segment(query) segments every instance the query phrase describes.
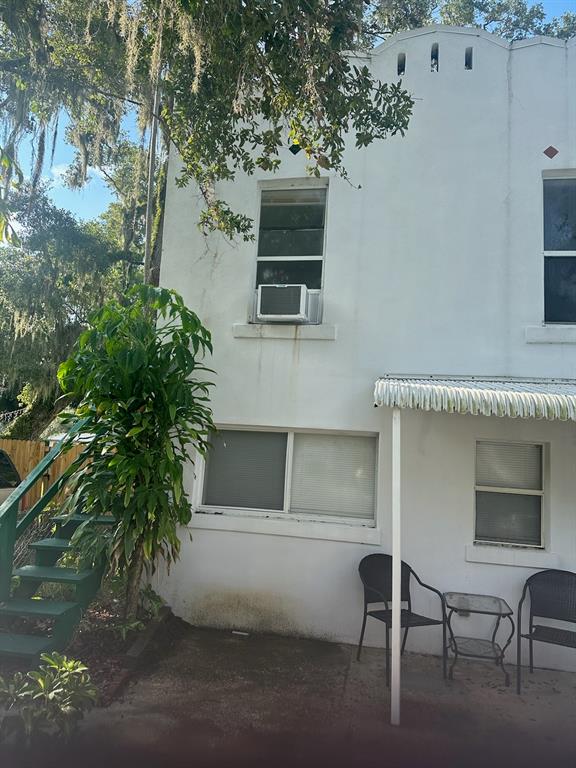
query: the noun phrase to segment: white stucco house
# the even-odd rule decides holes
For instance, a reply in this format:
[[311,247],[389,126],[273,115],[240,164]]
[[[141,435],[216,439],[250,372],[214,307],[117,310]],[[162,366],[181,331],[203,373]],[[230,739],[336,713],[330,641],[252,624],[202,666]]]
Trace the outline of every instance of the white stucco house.
[[[351,146],[344,160],[355,187],[328,173],[318,179],[305,176],[305,159],[285,150],[280,172],[239,178],[218,191],[233,207],[255,219],[256,243],[229,243],[216,234],[205,240],[195,225],[201,203],[193,188],[177,189],[178,157],[171,157],[161,284],[178,290],[213,333],[216,380],[212,404],[220,433],[207,463],[190,463],[187,480],[194,507],[190,538],[184,534],[181,559],[162,581],[161,591],[175,612],[194,624],[295,634],[356,644],[364,606],[357,564],[366,553],[392,551],[392,415],[401,412],[400,489],[402,530],[401,553],[423,580],[441,589],[501,596],[516,610],[525,579],[541,568],[576,570],[576,111],[576,41],[536,38],[511,44],[480,30],[434,26],[394,36],[373,51],[368,64],[384,82],[400,78],[416,101],[407,136],[381,141],[360,152]],[[535,649],[536,665],[576,670],[576,650],[538,643]],[[407,649],[440,654],[441,628],[412,631]],[[384,627],[369,621],[365,644],[383,645]],[[462,635],[480,633],[482,617],[461,617]],[[421,595],[418,609],[429,615],[439,611],[433,595]],[[280,284],[306,286],[294,289],[257,289]]]

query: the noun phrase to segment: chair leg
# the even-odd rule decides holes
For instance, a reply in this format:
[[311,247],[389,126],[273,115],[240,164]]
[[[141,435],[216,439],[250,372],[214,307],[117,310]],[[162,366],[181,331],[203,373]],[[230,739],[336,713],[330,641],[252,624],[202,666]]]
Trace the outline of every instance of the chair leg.
[[517,629],[517,649],[516,672],[516,684],[517,694],[520,695],[521,691],[521,644],[520,623]]
[[357,661],[359,661],[362,648],[364,635],[365,631],[367,616],[366,607],[364,613],[361,631],[359,643],[357,651]]
[[534,669],[533,660],[533,641],[530,637],[529,642],[529,665],[530,673],[533,673]]
[[447,676],[447,647],[446,628],[446,624],[443,620],[442,629],[442,652],[443,674],[443,679],[446,680]]
[[386,623],[386,686],[389,687],[390,685],[390,660],[389,639],[389,627]]
[[405,649],[408,633],[408,627],[406,627],[404,633],[401,648],[401,653],[403,656]]

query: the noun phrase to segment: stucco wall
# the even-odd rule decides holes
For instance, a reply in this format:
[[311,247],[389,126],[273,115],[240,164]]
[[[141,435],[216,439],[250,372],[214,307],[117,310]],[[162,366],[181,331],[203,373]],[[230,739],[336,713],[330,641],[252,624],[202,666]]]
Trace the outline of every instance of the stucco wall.
[[[405,85],[415,97],[414,116],[407,134],[346,155],[346,166],[357,189],[336,178],[329,178],[326,230],[323,322],[327,338],[311,340],[295,328],[290,338],[244,338],[254,288],[256,245],[239,242],[231,245],[215,234],[204,241],[195,224],[200,203],[194,190],[169,183],[161,283],[178,289],[214,334],[216,377],[213,405],[218,424],[369,431],[380,436],[377,527],[371,534],[337,531],[310,524],[284,526],[278,521],[194,517],[191,543],[184,535],[181,560],[160,588],[180,615],[203,624],[299,633],[354,642],[359,631],[362,603],[356,568],[361,555],[379,548],[389,551],[389,412],[372,407],[373,381],[384,372],[574,377],[575,345],[526,342],[526,329],[543,322],[542,171],[576,168],[576,45],[550,40],[512,45],[484,33],[433,28],[396,37],[375,51],[370,65],[381,79],[394,79],[398,52],[407,53]],[[532,569],[466,561],[465,550],[473,535],[474,439],[485,435],[550,442],[550,533],[548,548],[560,567],[576,569],[575,432],[573,425],[404,413],[405,557],[426,580],[440,587],[498,593],[516,606],[522,582]],[[220,190],[232,207],[257,218],[259,181],[304,177],[304,160],[284,151],[281,173],[240,179]],[[437,652],[440,644],[437,629],[413,631],[412,648]],[[551,665],[576,666],[568,655],[541,648],[537,657]],[[440,43],[440,71],[430,72],[431,43]],[[464,69],[464,49],[474,46],[474,69]],[[383,630],[372,626],[366,640],[377,644]],[[542,152],[552,143],[560,153],[551,161]],[[170,177],[178,173],[177,157],[172,158]],[[193,466],[189,466],[188,489],[193,492]]]

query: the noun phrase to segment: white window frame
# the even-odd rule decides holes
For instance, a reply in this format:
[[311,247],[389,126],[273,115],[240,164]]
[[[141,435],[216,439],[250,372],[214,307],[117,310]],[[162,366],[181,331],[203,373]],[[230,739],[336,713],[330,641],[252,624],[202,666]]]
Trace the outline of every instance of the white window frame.
[[[546,540],[546,525],[547,513],[546,504],[548,496],[547,486],[548,466],[548,443],[536,440],[517,440],[497,439],[490,437],[477,437],[474,442],[474,499],[473,542],[475,546],[517,549],[524,549],[542,551],[547,549]],[[519,495],[539,496],[541,500],[540,521],[540,545],[508,542],[498,542],[476,538],[477,492],[504,493]],[[476,459],[477,445],[482,442],[500,443],[506,445],[526,445],[539,446],[541,450],[541,466],[542,490],[510,488],[497,486],[484,486],[476,484]]]
[[322,268],[321,273],[321,284],[320,289],[308,289],[309,295],[318,295],[318,310],[317,317],[308,324],[321,324],[323,313],[323,300],[325,273],[325,265],[329,193],[329,180],[326,176],[318,178],[295,178],[280,180],[258,181],[258,197],[257,216],[254,223],[257,234],[255,258],[252,281],[253,289],[253,296],[249,306],[248,315],[250,322],[267,325],[272,321],[257,320],[255,310],[258,290],[257,277],[258,261],[270,261],[275,259],[268,257],[259,257],[258,253],[260,226],[260,221],[262,206],[262,191],[272,191],[322,189],[326,189],[325,204],[324,228],[321,257],[315,256],[299,256],[283,257],[277,261],[321,261]]
[[[253,432],[279,432],[287,434],[287,442],[285,472],[284,501],[283,511],[252,508],[207,505],[203,503],[204,485],[206,462],[203,458],[195,462],[196,472],[192,501],[195,514],[226,516],[240,518],[274,519],[299,523],[309,522],[323,525],[344,526],[368,529],[375,529],[377,525],[379,471],[379,435],[373,432],[345,430],[292,429],[273,427],[260,427],[218,424],[218,430],[235,430]],[[374,439],[375,455],[374,507],[372,518],[366,518],[290,513],[291,495],[292,465],[294,450],[294,439],[296,434],[307,434],[352,437],[368,437]]]
[[556,327],[559,326],[567,326],[572,327],[576,326],[576,321],[552,321],[546,320],[545,297],[546,284],[545,279],[545,267],[546,259],[550,257],[563,257],[576,259],[576,250],[557,251],[553,250],[546,250],[544,247],[544,197],[545,181],[565,179],[572,180],[576,183],[576,169],[559,169],[543,171],[542,176],[541,201],[542,241],[543,254],[542,271],[542,299],[543,325]]

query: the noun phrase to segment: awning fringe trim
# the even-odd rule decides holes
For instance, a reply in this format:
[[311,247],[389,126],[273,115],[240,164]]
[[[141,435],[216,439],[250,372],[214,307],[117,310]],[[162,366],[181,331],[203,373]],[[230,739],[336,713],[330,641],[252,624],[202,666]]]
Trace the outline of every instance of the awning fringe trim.
[[512,380],[448,379],[416,378],[387,376],[377,380],[374,393],[374,405],[451,413],[518,418],[576,421],[576,382]]

